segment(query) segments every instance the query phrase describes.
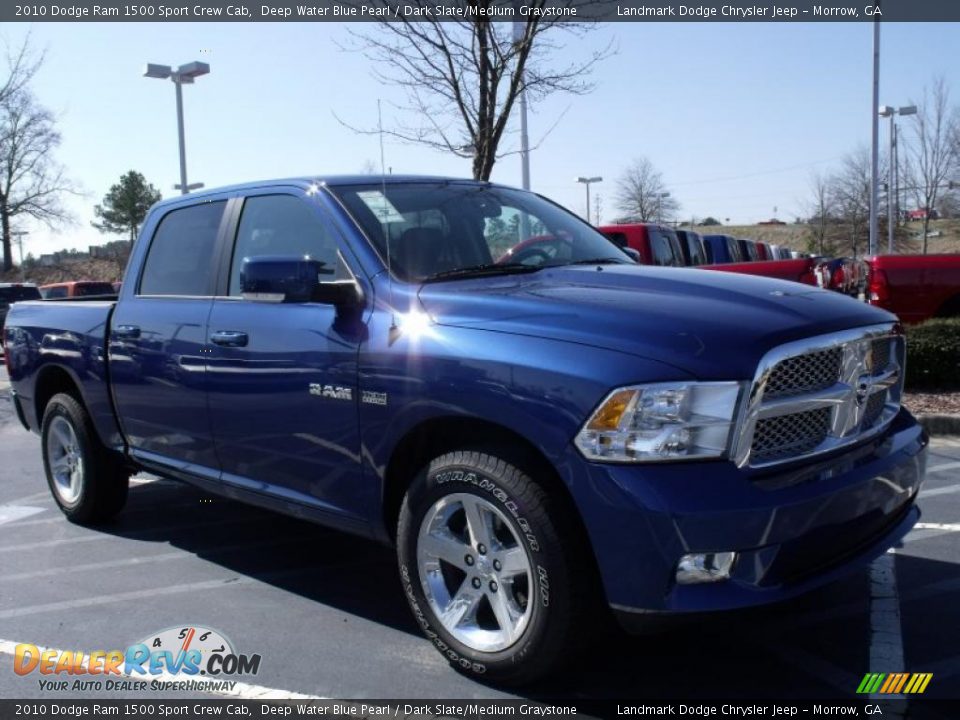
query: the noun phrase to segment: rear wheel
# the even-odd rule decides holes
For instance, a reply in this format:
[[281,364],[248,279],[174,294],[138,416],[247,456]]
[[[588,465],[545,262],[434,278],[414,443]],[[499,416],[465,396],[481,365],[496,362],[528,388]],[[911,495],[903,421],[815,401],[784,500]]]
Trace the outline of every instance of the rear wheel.
[[100,522],[115,516],[125,505],[128,487],[128,473],[119,458],[102,446],[95,434],[88,413],[71,395],[61,393],[54,396],[45,407],[42,425],[42,451],[46,476],[53,497],[64,514],[72,521],[83,524]]
[[398,529],[398,554],[402,583],[412,610],[425,635],[454,666],[465,673],[512,685],[529,682],[555,669],[586,634],[585,591],[593,576],[581,574],[583,545],[564,508],[541,485],[519,468],[492,454],[459,450],[434,459],[412,484],[402,504]]

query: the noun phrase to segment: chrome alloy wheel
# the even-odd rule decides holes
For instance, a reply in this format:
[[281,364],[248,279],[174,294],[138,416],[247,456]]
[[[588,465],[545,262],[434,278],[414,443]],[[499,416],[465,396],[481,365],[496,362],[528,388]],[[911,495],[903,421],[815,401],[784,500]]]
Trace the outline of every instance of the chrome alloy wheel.
[[62,502],[68,505],[74,504],[80,496],[84,465],[76,434],[71,424],[64,417],[58,416],[51,420],[46,442],[46,448],[50,471],[54,481],[52,486]]
[[530,560],[524,547],[503,513],[495,505],[476,495],[457,493],[440,498],[427,512],[421,524],[417,542],[417,560],[420,580],[425,597],[437,619],[454,638],[475,651],[494,652],[504,650],[518,641],[529,623],[532,607],[533,578]]

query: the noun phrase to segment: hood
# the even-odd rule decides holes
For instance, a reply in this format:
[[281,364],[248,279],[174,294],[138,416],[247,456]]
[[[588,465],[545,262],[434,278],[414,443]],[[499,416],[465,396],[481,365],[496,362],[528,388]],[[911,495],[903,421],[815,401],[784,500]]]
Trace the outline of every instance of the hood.
[[554,267],[534,273],[423,284],[418,296],[424,308],[438,324],[544,338],[621,352],[669,364],[702,379],[752,379],[760,358],[773,347],[794,340],[867,325],[897,321],[893,315],[837,293],[797,283],[746,275],[689,269],[619,265],[583,266]]

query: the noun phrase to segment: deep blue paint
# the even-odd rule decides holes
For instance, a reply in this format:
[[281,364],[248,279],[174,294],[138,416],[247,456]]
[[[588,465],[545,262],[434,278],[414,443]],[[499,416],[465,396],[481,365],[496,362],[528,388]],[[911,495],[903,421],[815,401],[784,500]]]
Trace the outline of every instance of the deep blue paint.
[[[530,274],[415,285],[389,281],[383,262],[323,184],[368,184],[365,177],[261,182],[173,199],[154,206],[132,255],[119,302],[25,302],[12,307],[5,329],[15,393],[30,427],[39,430],[35,389],[50,372],[66,372],[77,386],[102,440],[146,468],[196,483],[212,491],[385,540],[383,499],[385,471],[400,440],[429,420],[479,418],[522,437],[552,463],[582,515],[610,603],[632,609],[685,611],[742,606],[782,599],[827,581],[883,551],[916,522],[916,510],[906,513],[884,536],[814,575],[787,583],[771,581],[779,552],[801,534],[837,530],[833,542],[843,549],[844,525],[873,511],[891,517],[914,501],[926,457],[926,436],[905,410],[882,436],[830,459],[768,474],[739,470],[727,461],[622,466],[587,463],[571,443],[576,431],[612,387],[685,378],[751,380],[760,357],[776,345],[804,337],[893,320],[891,315],[836,294],[752,276],[680,269],[619,266],[554,268]],[[366,305],[359,319],[344,323],[329,306],[251,304],[235,298],[165,299],[136,297],[136,281],[154,230],[166,210],[205,199],[233,199],[266,188],[301,195],[342,240],[342,252],[363,290]],[[671,576],[683,551],[744,551],[734,581],[707,586],[675,587]],[[420,335],[391,330],[395,319],[412,310],[429,312],[436,322]],[[246,347],[223,347],[209,343],[210,334],[224,330],[248,333]],[[351,401],[308,394],[310,382],[351,389]],[[359,402],[362,390],[388,393],[387,407]],[[119,325],[137,326],[140,338],[117,338]],[[238,213],[238,202],[228,204],[224,228]],[[409,182],[411,178],[391,176],[385,183]]]
[[708,264],[726,264],[746,261],[748,258],[742,257],[740,248],[736,238],[730,236],[719,234],[703,235],[704,244],[707,252]]

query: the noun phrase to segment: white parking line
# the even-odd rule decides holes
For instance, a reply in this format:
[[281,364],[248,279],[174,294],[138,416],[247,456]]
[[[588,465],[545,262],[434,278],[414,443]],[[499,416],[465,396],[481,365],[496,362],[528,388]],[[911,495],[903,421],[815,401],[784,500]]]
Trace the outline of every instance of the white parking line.
[[302,534],[271,541],[259,541],[223,546],[217,546],[136,557],[61,567],[48,568],[24,572],[0,575],[0,582],[8,582],[52,576],[59,576],[70,573],[95,571],[105,569],[133,566],[184,559],[204,559],[242,550],[255,550],[263,548],[274,547],[298,541],[308,536]]
[[948,532],[960,532],[960,523],[917,523],[914,529],[921,530],[936,530]]
[[947,471],[948,470],[960,469],[960,461],[928,467],[926,470],[927,474]]
[[921,498],[932,497],[960,492],[960,484],[952,485],[924,490],[919,493]]
[[211,522],[202,522],[179,525],[160,526],[119,536],[107,533],[102,533],[45,541],[0,547],[0,553],[11,552],[28,551],[39,548],[55,547],[65,545],[106,540],[143,540],[150,541],[149,536],[162,532],[174,533],[197,528],[207,528],[246,522],[248,520],[224,519]]
[[36,514],[44,511],[44,508],[20,505],[0,505],[0,525],[13,522]]
[[[899,601],[895,570],[895,556],[893,551],[889,551],[871,563],[869,574],[870,578],[870,631],[869,668],[870,672],[898,672],[904,670],[904,658]],[[903,717],[895,709],[890,717]],[[871,698],[889,698],[889,696],[871,695]]]
[[[325,700],[330,699],[322,696],[306,694],[236,681],[226,681],[232,684],[228,688],[223,681],[207,681],[198,678],[197,683],[202,684],[216,683],[217,689],[208,689],[198,688],[199,692],[225,697],[255,700]],[[121,669],[118,676],[142,680],[146,678],[163,682],[172,682],[188,680],[193,677],[163,673],[156,675],[145,676],[137,673],[127,673]],[[17,645],[26,644],[0,639],[0,654],[15,656]],[[38,652],[43,653],[52,649],[41,646],[35,646]],[[88,658],[84,658],[82,666],[87,667]],[[53,649],[54,653],[62,653],[62,650]]]
[[354,561],[325,564],[313,563],[283,570],[265,573],[257,577],[247,576],[240,577],[234,576],[213,580],[160,587],[54,602],[0,610],[0,620],[85,607],[94,607],[147,598],[221,588],[226,586],[233,587],[267,583],[271,581],[289,576],[301,575],[308,571],[324,571],[356,566]]

